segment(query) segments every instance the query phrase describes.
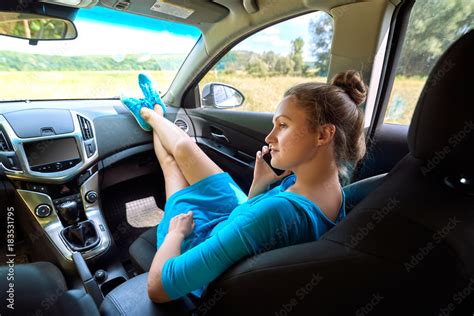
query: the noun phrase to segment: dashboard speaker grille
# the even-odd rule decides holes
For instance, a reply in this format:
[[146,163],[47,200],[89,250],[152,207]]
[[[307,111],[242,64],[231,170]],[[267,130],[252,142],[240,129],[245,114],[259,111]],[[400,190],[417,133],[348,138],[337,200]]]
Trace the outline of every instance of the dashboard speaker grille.
[[0,129],[0,151],[9,151],[13,150],[11,149],[8,141],[6,136],[3,131],[3,130]]
[[89,120],[79,115],[78,114],[78,118],[80,125],[84,141],[85,140],[93,138],[93,133],[91,124]]

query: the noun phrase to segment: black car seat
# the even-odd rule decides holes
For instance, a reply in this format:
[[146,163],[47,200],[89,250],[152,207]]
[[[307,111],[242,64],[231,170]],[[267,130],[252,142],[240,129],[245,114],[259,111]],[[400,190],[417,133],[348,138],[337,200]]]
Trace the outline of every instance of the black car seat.
[[[348,217],[317,241],[273,250],[239,262],[210,284],[204,292],[197,310],[206,315],[241,315],[252,314],[285,315],[454,315],[473,315],[474,271],[474,105],[470,91],[474,69],[474,31],[471,30],[457,41],[442,55],[429,76],[421,94],[410,125],[408,136],[409,152],[384,178],[382,183],[352,210]],[[224,293],[215,299],[216,293]]]
[[14,259],[14,257],[7,257],[7,261],[7,265],[0,266],[0,315],[50,315],[54,316],[73,315],[81,316],[85,315],[90,316],[99,315],[99,311],[92,297],[83,290],[68,290],[66,284],[64,277],[59,269],[51,263],[47,262],[38,262],[26,264],[15,264],[14,261],[8,259]]

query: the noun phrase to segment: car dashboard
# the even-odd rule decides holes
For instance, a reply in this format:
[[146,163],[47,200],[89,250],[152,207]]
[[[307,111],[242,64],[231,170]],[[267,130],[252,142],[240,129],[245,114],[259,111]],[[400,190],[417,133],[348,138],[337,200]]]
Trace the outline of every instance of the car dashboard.
[[[73,251],[81,251],[85,259],[92,258],[106,251],[113,242],[99,203],[100,186],[99,171],[137,153],[148,151],[153,149],[150,135],[137,128],[127,111],[118,100],[76,100],[58,101],[5,102],[0,105],[0,170],[14,185],[17,194],[62,258],[71,261]],[[77,221],[81,223],[89,222],[96,235],[96,243],[76,245],[64,233],[64,228],[68,226],[65,208],[74,203],[74,214],[78,210]]]

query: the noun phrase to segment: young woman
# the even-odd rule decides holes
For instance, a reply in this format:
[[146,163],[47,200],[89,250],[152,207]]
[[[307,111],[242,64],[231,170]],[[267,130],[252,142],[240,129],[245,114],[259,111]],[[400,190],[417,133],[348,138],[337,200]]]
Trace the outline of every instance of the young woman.
[[[346,164],[358,162],[365,153],[363,113],[358,106],[365,100],[367,88],[356,71],[346,71],[335,76],[331,84],[303,83],[291,88],[285,93],[274,114],[272,130],[265,140],[269,144],[257,152],[252,186],[247,197],[226,171],[216,165],[185,132],[162,116],[166,108],[145,76],[140,82],[145,82],[146,100],[123,103],[132,111],[142,127],[151,127],[153,131],[154,148],[165,177],[166,202],[164,216],[157,230],[157,251],[148,275],[148,294],[154,302],[168,302],[190,293],[200,297],[207,285],[240,259],[273,249],[316,240],[345,217],[345,197],[338,179]],[[261,157],[270,152],[272,166],[287,171],[278,177]],[[269,190],[271,184],[282,179],[281,184]],[[151,109],[155,103],[161,104]]]

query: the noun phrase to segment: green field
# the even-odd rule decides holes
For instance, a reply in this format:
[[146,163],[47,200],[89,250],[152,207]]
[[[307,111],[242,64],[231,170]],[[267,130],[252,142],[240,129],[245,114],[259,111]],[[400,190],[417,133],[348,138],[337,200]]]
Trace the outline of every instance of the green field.
[[[140,71],[68,71],[46,72],[22,72],[0,72],[1,100],[24,99],[70,99],[115,97],[123,93],[131,95],[141,95],[137,83],[137,75]],[[294,76],[253,77],[243,73],[225,74],[210,72],[200,83],[204,84],[210,82],[221,82],[232,85],[240,90],[246,98],[244,106],[234,109],[240,111],[254,111],[273,112],[281,97],[287,88],[296,84],[310,80],[316,80],[324,82],[325,78],[313,78]],[[409,124],[413,110],[425,80],[418,78],[396,78],[385,121],[390,123]],[[174,77],[174,71],[149,72],[154,78],[164,93]]]

